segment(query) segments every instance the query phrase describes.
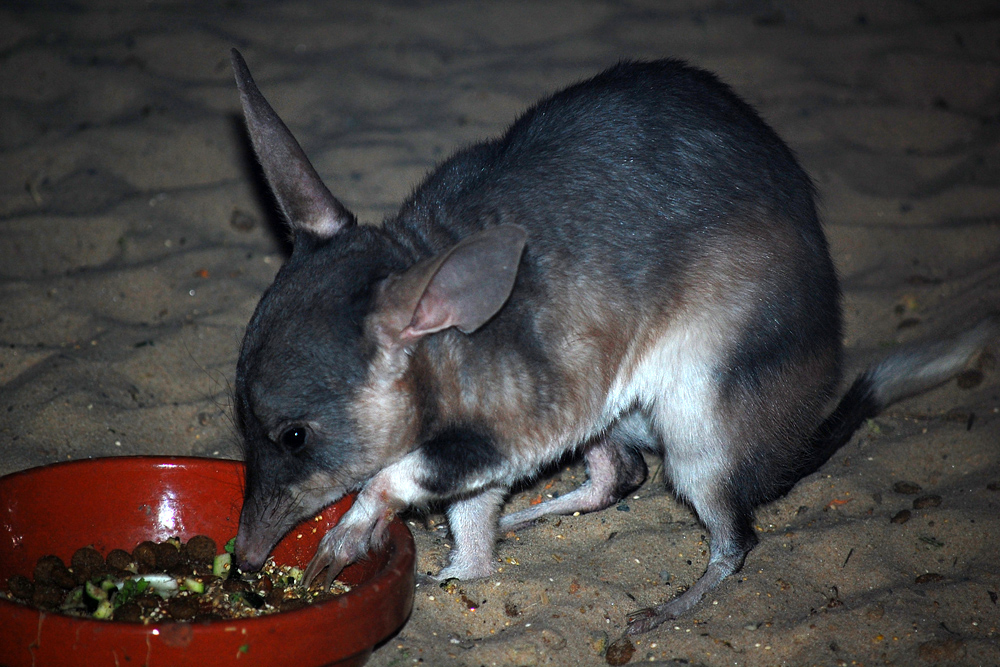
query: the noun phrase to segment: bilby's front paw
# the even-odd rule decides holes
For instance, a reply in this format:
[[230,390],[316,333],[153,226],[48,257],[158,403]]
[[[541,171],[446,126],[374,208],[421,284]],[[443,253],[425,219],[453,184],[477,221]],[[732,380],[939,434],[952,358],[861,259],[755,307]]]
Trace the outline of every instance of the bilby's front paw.
[[322,539],[316,553],[304,573],[304,585],[308,586],[324,567],[328,567],[324,587],[329,588],[336,576],[348,565],[366,555],[380,537],[391,518],[391,514],[386,517],[362,511],[354,511],[355,507],[360,507],[357,502],[337,525],[330,529]]
[[338,534],[335,527],[324,536],[315,554],[306,569],[303,578],[303,585],[308,587],[316,577],[324,568],[328,568],[324,583],[324,588],[329,588],[336,577],[349,563],[356,559],[356,556],[352,557],[349,552],[341,547],[343,536]]

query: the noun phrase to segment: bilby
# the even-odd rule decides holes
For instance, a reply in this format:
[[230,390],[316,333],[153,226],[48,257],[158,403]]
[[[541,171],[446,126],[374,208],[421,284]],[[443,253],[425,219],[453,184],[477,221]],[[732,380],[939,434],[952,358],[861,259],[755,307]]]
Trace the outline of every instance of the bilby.
[[[535,104],[499,138],[467,147],[439,165],[382,226],[363,225],[328,191],[298,144],[258,90],[241,56],[233,50],[233,63],[251,141],[293,237],[293,250],[250,319],[238,358],[233,407],[246,459],[245,497],[235,548],[240,568],[256,569],[291,525],[351,491],[359,492],[353,507],[324,538],[305,575],[311,581],[327,566],[326,581],[378,544],[398,511],[444,500],[455,549],[438,578],[477,578],[493,573],[495,532],[527,524],[545,514],[596,511],[609,506],[645,481],[644,451],[661,455],[668,487],[693,509],[710,534],[710,559],[705,574],[681,596],[628,617],[629,633],[644,632],[686,611],[740,566],[757,541],[751,522],[755,508],[780,496],[826,461],[860,424],[893,401],[946,381],[998,332],[995,318],[952,339],[898,350],[860,376],[827,415],[842,373],[842,323],[838,281],[816,210],[813,185],[789,149],[753,110],[713,75],[677,61],[625,62]],[[508,489],[573,451],[585,457],[589,480],[577,490],[550,502],[499,518]]]

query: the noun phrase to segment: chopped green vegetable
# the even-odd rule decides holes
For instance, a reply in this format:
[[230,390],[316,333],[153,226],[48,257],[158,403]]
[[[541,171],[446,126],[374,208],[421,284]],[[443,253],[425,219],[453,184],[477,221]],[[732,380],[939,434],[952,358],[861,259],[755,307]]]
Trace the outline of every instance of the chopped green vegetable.
[[99,619],[108,619],[112,617],[114,609],[114,607],[110,601],[106,599],[99,601],[96,611],[95,610],[92,617]]
[[294,566],[291,566],[288,570],[286,579],[287,585],[295,585],[302,581],[304,573],[302,569]]
[[84,606],[83,599],[83,587],[77,587],[68,592],[59,608],[62,610],[76,609]]
[[132,601],[144,592],[149,586],[149,582],[145,579],[140,578],[139,580],[127,579],[123,582],[122,587],[119,592],[115,597],[113,605],[117,608],[128,602]]
[[183,580],[182,588],[197,594],[202,594],[205,590],[205,586],[203,582],[197,579],[190,577],[185,577]]
[[235,549],[235,543],[236,537],[232,537],[224,546],[224,551],[230,554],[233,554]]
[[226,575],[230,571],[232,558],[231,553],[224,553],[216,556],[213,563],[213,574],[221,577]]
[[238,649],[239,652],[244,654],[248,654],[249,650],[249,645],[247,644],[242,644]]
[[99,585],[89,581],[85,583],[84,590],[88,597],[99,602],[104,600],[108,600],[108,592]]

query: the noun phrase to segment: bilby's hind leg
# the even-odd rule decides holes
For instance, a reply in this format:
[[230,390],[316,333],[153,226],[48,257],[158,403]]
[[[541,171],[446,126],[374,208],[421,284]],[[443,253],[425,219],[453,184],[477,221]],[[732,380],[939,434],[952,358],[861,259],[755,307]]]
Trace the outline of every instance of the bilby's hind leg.
[[630,423],[620,423],[607,435],[586,451],[585,456],[588,479],[576,489],[564,495],[503,517],[499,523],[501,531],[519,529],[543,516],[557,514],[587,513],[607,508],[636,489],[645,481],[648,470],[639,446],[646,444],[645,439],[640,440],[635,437],[638,432],[646,431],[645,426],[637,422],[643,417],[637,415],[630,417]]
[[652,630],[664,622],[685,613],[701,601],[707,593],[714,589],[727,577],[740,570],[747,555],[758,541],[752,525],[753,519],[752,510],[741,508],[742,503],[709,497],[692,502],[702,522],[710,533],[710,560],[705,572],[689,589],[677,597],[663,604],[634,612],[627,617],[628,634],[635,635]]
[[493,558],[496,533],[497,518],[507,490],[503,488],[491,487],[475,495],[455,501],[448,508],[447,513],[449,526],[454,542],[454,547],[449,560],[449,565],[441,570],[436,578],[440,580],[451,578],[472,579],[490,576],[496,570]]

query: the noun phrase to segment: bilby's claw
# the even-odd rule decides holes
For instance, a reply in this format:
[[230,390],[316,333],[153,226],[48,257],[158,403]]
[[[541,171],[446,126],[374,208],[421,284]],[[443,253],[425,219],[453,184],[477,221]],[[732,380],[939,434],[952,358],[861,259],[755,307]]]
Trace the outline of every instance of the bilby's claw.
[[[307,567],[303,576],[303,586],[308,588],[316,577],[333,559],[332,549],[325,548],[322,543]],[[327,588],[330,586],[328,582]]]
[[671,615],[662,613],[656,608],[646,608],[635,611],[626,617],[627,628],[626,634],[634,636],[647,632],[657,627],[670,618]]
[[315,559],[313,559],[308,566],[303,576],[302,585],[305,589],[311,586],[313,580],[318,572],[314,570]]
[[334,555],[327,552],[321,547],[310,562],[303,576],[302,584],[306,589],[311,585],[318,575],[326,568],[326,574],[324,578],[324,590],[328,590],[347,563],[336,558]]
[[324,590],[329,590],[334,581],[343,569],[347,565],[334,560],[328,567],[326,576],[324,582]]

